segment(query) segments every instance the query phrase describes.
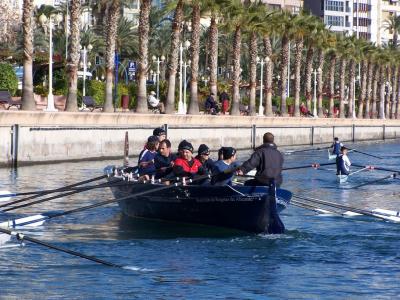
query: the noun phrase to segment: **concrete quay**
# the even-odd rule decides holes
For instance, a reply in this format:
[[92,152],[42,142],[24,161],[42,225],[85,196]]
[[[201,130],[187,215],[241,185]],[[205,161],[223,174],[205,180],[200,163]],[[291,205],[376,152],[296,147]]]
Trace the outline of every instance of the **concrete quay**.
[[297,118],[276,118],[240,116],[182,115],[133,114],[129,113],[105,113],[85,112],[71,113],[67,112],[15,111],[0,112],[0,166],[5,166],[70,161],[116,158],[122,157],[125,132],[128,131],[130,143],[130,156],[138,155],[147,138],[155,127],[167,125],[168,137],[175,148],[182,139],[189,139],[196,149],[200,143],[206,143],[212,149],[216,150],[221,146],[233,146],[239,149],[249,149],[262,143],[262,135],[269,130],[276,136],[276,143],[281,147],[324,144],[332,141],[333,136],[337,136],[344,141],[360,141],[394,139],[400,138],[400,120],[359,119]]

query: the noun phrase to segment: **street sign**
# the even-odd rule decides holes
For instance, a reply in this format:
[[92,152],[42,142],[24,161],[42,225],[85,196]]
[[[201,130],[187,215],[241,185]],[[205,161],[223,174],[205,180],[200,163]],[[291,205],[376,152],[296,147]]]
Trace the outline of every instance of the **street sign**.
[[129,80],[135,80],[135,78],[137,66],[135,61],[129,61],[128,66],[128,70]]

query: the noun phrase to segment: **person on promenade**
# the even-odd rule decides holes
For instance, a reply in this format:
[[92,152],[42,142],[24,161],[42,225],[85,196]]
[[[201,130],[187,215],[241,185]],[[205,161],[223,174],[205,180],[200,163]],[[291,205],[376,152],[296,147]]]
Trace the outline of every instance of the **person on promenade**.
[[158,152],[155,156],[154,161],[154,163],[156,171],[156,177],[157,179],[166,177],[172,173],[172,169],[174,165],[174,160],[177,158],[175,154],[172,153],[171,148],[171,144],[169,140],[165,139],[160,142]]
[[204,144],[201,144],[198,149],[198,154],[195,158],[200,161],[202,165],[206,172],[211,173],[214,166],[214,162],[210,157],[210,150],[208,146]]
[[257,171],[254,179],[249,180],[245,182],[245,185],[255,186],[262,185],[268,185],[274,183],[278,188],[282,183],[282,169],[284,160],[281,152],[277,150],[277,146],[274,142],[274,136],[271,132],[266,132],[263,137],[263,144],[256,149],[249,159],[242,164],[239,168],[237,172],[238,175],[242,175],[247,173],[253,169],[256,169]]
[[218,113],[218,106],[214,98],[214,94],[212,93],[210,93],[210,94],[207,98],[205,102],[205,111],[206,113],[214,115]]
[[339,140],[338,137],[334,137],[334,140],[332,145],[331,146],[332,150],[332,154],[337,155],[337,156],[340,155],[341,150],[340,150],[343,145]]
[[192,144],[185,140],[184,140],[179,144],[178,149],[179,157],[174,161],[173,172],[175,176],[180,177],[192,177],[195,175],[204,175],[205,171],[200,161],[193,157],[193,148]]
[[156,93],[153,91],[151,91],[149,96],[148,97],[148,103],[151,108],[155,109],[159,109],[160,113],[164,113],[164,104],[160,100],[156,98]]
[[223,159],[218,161],[214,163],[214,166],[212,172],[213,177],[212,178],[212,184],[217,185],[232,185],[232,178],[234,174],[233,170],[234,170],[236,166],[234,162],[236,161],[236,149],[232,147],[223,147],[222,156]]
[[348,148],[347,148],[343,146],[340,148],[340,152],[341,152],[337,157],[336,159],[337,175],[349,175],[351,163],[347,155],[348,153]]
[[303,101],[300,106],[300,111],[302,115],[308,117],[308,116],[313,117],[315,116],[308,110],[308,109],[305,105]]
[[162,140],[166,139],[166,132],[163,127],[158,127],[153,130],[153,136],[157,136],[159,140],[159,142],[164,141]]
[[226,91],[225,89],[220,95],[219,100],[220,100],[222,113],[225,114],[229,111],[229,96]]
[[139,175],[141,176],[146,175],[146,179],[148,180],[148,176],[154,174],[156,170],[154,163],[154,159],[157,153],[157,148],[158,150],[159,144],[158,137],[154,136],[150,136],[147,141],[146,148],[140,153],[139,158],[138,164],[139,168]]

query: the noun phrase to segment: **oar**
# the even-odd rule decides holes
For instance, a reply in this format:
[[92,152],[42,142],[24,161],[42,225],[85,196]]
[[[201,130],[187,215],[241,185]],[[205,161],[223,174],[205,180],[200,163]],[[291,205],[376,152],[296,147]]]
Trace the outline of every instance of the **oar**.
[[0,191],[0,198],[3,197],[13,197],[30,195],[34,195],[34,196],[24,199],[27,200],[39,197],[43,195],[44,195],[57,192],[61,192],[67,189],[95,181],[103,179],[107,177],[107,175],[103,175],[97,177],[79,182],[59,188],[46,190],[36,191],[13,193],[7,191],[5,191],[9,193],[4,193],[4,191]]
[[350,149],[348,150],[353,150],[354,152],[362,154],[368,156],[373,157],[379,159],[383,159],[382,157],[374,155],[364,152],[354,149]]
[[12,231],[7,229],[1,228],[0,227],[0,232],[7,234],[11,236],[15,236],[19,241],[28,241],[45,247],[48,248],[59,251],[78,257],[107,266],[125,269],[129,269],[129,267],[120,265],[103,260],[96,257],[87,255],[73,250],[68,249],[52,244],[31,237],[24,234]]
[[400,170],[397,170],[385,168],[372,166],[368,165],[370,166],[365,166],[354,164],[352,165],[354,166],[363,168],[365,168],[363,167],[368,168],[372,170],[378,170],[383,171],[394,172],[400,174]]
[[320,163],[313,163],[315,164],[307,165],[293,167],[289,167],[281,169],[284,171],[288,170],[292,170],[299,169],[307,168],[311,167],[315,169],[319,168],[321,166],[335,165],[337,163],[324,163],[318,164]]
[[356,213],[389,221],[396,222],[400,222],[400,217],[393,216],[392,214],[389,214],[381,212],[362,209],[352,207],[335,203],[324,200],[308,197],[299,196],[295,195],[292,195],[293,197],[307,201],[323,205],[341,209],[349,211],[353,213]]
[[320,208],[320,207],[310,204],[308,204],[294,200],[293,198],[290,203],[295,206],[305,209],[306,209],[322,214],[339,214],[336,212],[332,211]]
[[[0,224],[11,224],[9,225],[15,224],[19,226],[26,226],[32,224],[34,224],[54,218],[63,216],[75,213],[80,212],[94,208],[118,202],[123,200],[136,198],[137,197],[169,189],[176,186],[183,185],[182,183],[175,183],[170,185],[165,185],[149,190],[132,194],[122,197],[115,199],[108,200],[93,204],[74,209],[62,212],[56,213],[52,213],[42,214],[40,218],[36,218],[30,221],[23,222],[19,219],[13,220],[6,222]],[[210,177],[209,175],[205,175],[191,180],[193,182],[205,179]]]
[[394,173],[379,179],[366,182],[362,184],[357,185],[350,188],[351,189],[356,189],[365,186],[369,185],[383,181],[384,181],[391,178],[397,178],[398,173]]
[[292,150],[294,151],[290,150],[284,151],[285,154],[289,154],[305,152],[312,151],[318,151],[328,149],[332,147],[329,146],[327,147],[310,148],[306,149],[298,150]]

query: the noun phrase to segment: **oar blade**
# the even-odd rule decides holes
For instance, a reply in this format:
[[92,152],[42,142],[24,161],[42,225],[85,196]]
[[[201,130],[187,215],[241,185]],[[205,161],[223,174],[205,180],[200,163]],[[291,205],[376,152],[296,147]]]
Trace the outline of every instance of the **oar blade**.
[[15,219],[0,223],[0,227],[7,228],[11,228],[30,227],[36,227],[41,226],[45,222],[48,217],[44,215],[40,214],[31,216]]
[[9,191],[5,190],[1,190],[0,193],[0,202],[5,202],[10,200],[11,198],[11,197],[15,196],[15,194]]

